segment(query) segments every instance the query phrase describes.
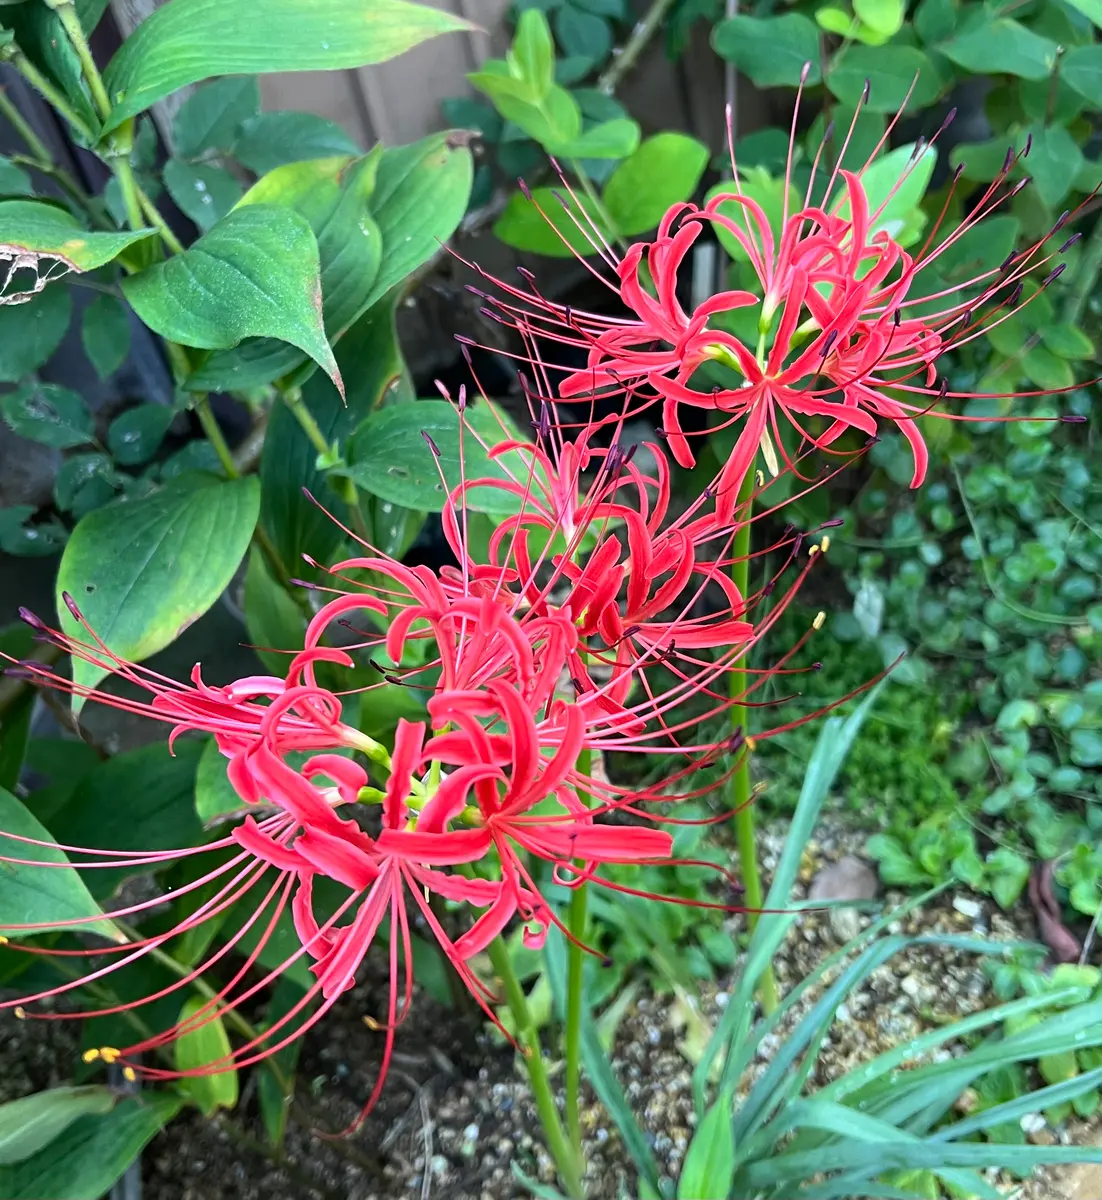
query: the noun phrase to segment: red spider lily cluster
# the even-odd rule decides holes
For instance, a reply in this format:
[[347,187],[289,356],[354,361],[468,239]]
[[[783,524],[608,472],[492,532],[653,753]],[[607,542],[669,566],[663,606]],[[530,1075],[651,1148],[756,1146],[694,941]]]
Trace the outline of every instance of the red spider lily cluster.
[[[503,436],[484,450],[499,473],[463,481],[449,493],[442,524],[456,564],[436,570],[405,565],[361,542],[361,553],[329,567],[329,586],[310,585],[315,613],[283,676],[253,676],[221,688],[205,684],[197,666],[187,686],[117,657],[65,598],[85,634],[75,639],[24,613],[42,638],[142,689],[146,700],[86,689],[34,661],[18,668],[35,681],[167,722],[172,735],[212,734],[247,816],[227,834],[198,847],[133,853],[62,846],[76,867],[143,869],[196,857],[198,864],[173,894],[183,915],[168,931],[101,939],[102,918],[88,918],[88,936],[47,945],[35,925],[6,926],[20,951],[88,960],[87,973],[18,1000],[18,1015],[48,1019],[60,1014],[41,1004],[95,982],[239,905],[252,915],[162,993],[105,1011],[135,1010],[212,972],[222,980],[208,1000],[173,1029],[98,1055],[152,1079],[208,1074],[258,1061],[300,1035],[348,991],[372,947],[389,962],[387,1011],[368,1021],[384,1037],[381,1071],[365,1113],[380,1093],[399,1023],[412,1002],[413,931],[433,937],[492,1021],[496,996],[471,963],[514,920],[535,948],[560,920],[542,882],[627,889],[601,874],[607,864],[670,862],[679,804],[699,797],[737,768],[754,743],[739,729],[716,741],[717,718],[760,703],[765,683],[799,672],[790,664],[803,639],[766,670],[753,655],[827,545],[787,527],[752,556],[780,566],[745,595],[731,580],[740,533],[770,481],[752,473],[759,450],[773,475],[790,471],[810,488],[802,463],[851,428],[875,437],[880,419],[895,423],[914,447],[916,487],[928,457],[914,418],[949,396],[936,360],[1013,311],[1025,273],[1059,253],[1042,242],[969,281],[968,295],[944,296],[937,316],[905,316],[913,282],[956,238],[1007,198],[1011,160],[956,231],[909,254],[876,224],[858,172],[834,171],[822,201],[785,214],[777,237],[759,207],[738,190],[705,206],[675,205],[650,243],[633,245],[621,258],[590,228],[609,271],[593,268],[634,315],[615,319],[551,303],[536,290],[501,285],[490,311],[518,331],[534,382],[524,381],[535,440]],[[671,455],[683,467],[695,461],[678,415],[685,404],[743,422],[733,454],[712,482],[681,508],[671,502],[671,467],[660,444],[626,445],[625,419],[657,401]],[[262,1033],[201,1067],[178,1071],[158,1055],[170,1042],[248,1003],[300,958],[316,978],[303,998]],[[692,244],[713,225],[723,225],[742,245],[761,287],[721,293],[687,314],[679,301],[678,272]],[[362,733],[346,711],[398,682],[424,696],[425,719],[400,722],[389,748]],[[665,758],[661,785],[627,788],[597,766],[609,750]],[[473,559],[467,534],[468,500],[489,488],[506,508],[483,561]],[[757,306],[760,340],[755,348],[711,323],[718,313]],[[0,831],[1,863],[41,867],[43,842]],[[274,970],[259,967],[260,954],[281,921],[291,921],[300,947]],[[545,346],[582,350],[587,362],[553,386]],[[701,389],[695,373],[710,360],[738,371],[741,387]],[[583,399],[615,413],[569,426],[561,404]],[[120,908],[109,916],[136,921],[162,901],[159,896]],[[804,442],[794,455],[785,448],[777,414],[793,423]],[[341,685],[369,662],[377,682]],[[462,393],[454,407],[465,437],[471,438]],[[844,197],[829,203],[838,177]]]

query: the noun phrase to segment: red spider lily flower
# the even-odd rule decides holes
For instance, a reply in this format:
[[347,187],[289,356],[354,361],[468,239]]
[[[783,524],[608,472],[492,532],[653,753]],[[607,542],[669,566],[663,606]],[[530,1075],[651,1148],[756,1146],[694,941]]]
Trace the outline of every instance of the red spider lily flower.
[[[664,431],[676,462],[688,468],[695,460],[680,419],[681,405],[714,411],[743,427],[716,485],[717,521],[730,522],[739,486],[760,450],[775,475],[779,469],[778,452],[788,468],[796,470],[781,433],[780,416],[796,430],[803,446],[826,449],[851,428],[873,439],[884,421],[895,425],[912,446],[915,466],[911,486],[918,487],[925,477],[929,455],[915,419],[927,413],[972,420],[939,407],[945,401],[980,394],[949,391],[937,368],[941,356],[1007,319],[1022,302],[1022,280],[1043,270],[1042,288],[1063,270],[1051,264],[1076,238],[1055,249],[1048,240],[1073,214],[1064,213],[1051,232],[1001,265],[928,296],[920,286],[941,258],[1025,185],[1009,179],[1030,148],[1008,153],[1003,169],[970,205],[965,219],[937,240],[961,180],[958,168],[940,215],[916,253],[905,251],[881,222],[888,205],[922,156],[918,151],[889,195],[874,206],[866,194],[864,177],[900,118],[896,116],[864,166],[856,171],[833,168],[820,201],[811,202],[822,151],[816,155],[803,203],[788,211],[797,121],[794,112],[779,235],[762,208],[741,190],[732,146],[732,188],[703,205],[676,204],[666,213],[652,242],[634,244],[620,257],[576,204],[568,213],[615,279],[578,258],[616,294],[630,315],[608,316],[550,302],[533,286],[522,289],[491,279],[500,295],[485,295],[487,315],[519,332],[526,348],[519,359],[550,367],[541,347],[561,345],[586,354],[585,368],[568,368],[556,391],[562,399],[627,395],[620,419],[658,400],[662,403]],[[723,291],[687,312],[679,301],[679,273],[693,244],[709,226],[720,227],[739,243],[757,280],[755,289]],[[747,344],[716,321],[722,314],[746,307],[757,310],[758,344]],[[701,384],[699,370],[707,363],[718,363],[742,377],[735,388]],[[921,298],[926,316],[908,316],[908,308]],[[928,144],[933,146],[954,116],[952,112]],[[808,418],[825,425],[817,433]]]

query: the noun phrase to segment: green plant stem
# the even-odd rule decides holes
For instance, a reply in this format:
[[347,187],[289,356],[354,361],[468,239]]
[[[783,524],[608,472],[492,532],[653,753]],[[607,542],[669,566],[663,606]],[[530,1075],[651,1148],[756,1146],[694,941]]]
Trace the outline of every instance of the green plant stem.
[[597,80],[597,89],[608,94],[612,93],[626,74],[634,67],[642,53],[660,27],[665,16],[673,4],[675,0],[652,0],[651,4],[641,20],[634,26],[631,36],[623,48]]
[[0,115],[5,117],[28,148],[36,166],[53,169],[54,165],[50,152],[19,111],[8,95],[6,88],[0,88]]
[[234,460],[233,455],[224,437],[211,408],[208,397],[204,395],[194,407],[204,433],[214,450],[224,471],[229,479],[240,478],[240,473]]
[[185,248],[170,228],[162,215],[148,195],[135,182],[135,188],[140,209],[147,219],[156,229],[167,249],[174,254],[182,254]]
[[280,390],[283,400],[298,422],[320,457],[327,458],[332,454],[332,449],[310,411],[303,401],[301,389],[295,386]]
[[64,96],[34,65],[20,49],[16,48],[9,56],[8,60],[19,73],[70,126],[81,134],[86,141],[91,142],[95,140],[94,132],[69,104]]
[[131,120],[120,134],[117,144],[116,155],[111,161],[112,168],[120,187],[129,226],[135,231],[145,229],[137,182],[130,159],[132,144],[133,123]]
[[[570,935],[567,948],[567,982],[565,1028],[565,1124],[573,1152],[578,1162],[582,1161],[580,1076],[581,1072],[581,1030],[584,1013],[584,982],[585,952],[583,948],[586,933],[588,885],[583,883],[572,890],[567,915],[567,925]],[[578,761],[581,770],[581,757],[589,757],[589,751],[583,751]]]
[[568,164],[580,183],[596,214],[604,225],[609,236],[613,237],[622,250],[626,252],[627,244],[624,238],[618,233],[616,224],[589,176],[580,162],[575,159],[569,159]]
[[581,1162],[568,1144],[558,1112],[541,1049],[538,1030],[531,1015],[523,989],[513,970],[508,949],[502,938],[498,937],[489,946],[488,953],[495,972],[502,982],[507,1002],[515,1023],[517,1040],[526,1068],[549,1151],[556,1164],[564,1186],[573,1200],[582,1200]]
[[72,0],[47,0],[49,6],[54,8],[81,64],[82,71],[89,86],[93,101],[101,118],[106,118],[111,110],[111,102],[99,71],[96,65],[79,18]]
[[[743,750],[741,764],[731,778],[731,803],[747,913],[748,926],[752,934],[758,923],[758,912],[764,904],[764,893],[757,858],[756,835],[748,750]],[[741,484],[736,509],[741,524],[736,532],[732,549],[731,579],[743,598],[748,595],[752,501],[755,473],[751,466]],[[732,732],[740,731],[748,739],[749,708],[738,701],[746,688],[746,670],[740,666],[730,673],[730,697],[735,701],[730,710]],[[771,1014],[778,1006],[778,992],[775,974],[771,964],[763,974],[759,998],[765,1015]]]
[[1093,230],[1083,249],[1073,283],[1066,297],[1062,315],[1063,323],[1077,324],[1084,308],[1093,291],[1102,267],[1102,218],[1098,218],[1095,223]]

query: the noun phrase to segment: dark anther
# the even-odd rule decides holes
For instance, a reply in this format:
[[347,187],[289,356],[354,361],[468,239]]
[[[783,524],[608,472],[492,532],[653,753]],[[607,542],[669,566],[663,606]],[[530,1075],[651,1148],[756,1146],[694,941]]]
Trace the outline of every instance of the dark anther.
[[830,142],[833,136],[834,130],[834,121],[830,120],[825,128],[822,140],[825,143]]
[[1007,195],[1007,199],[1012,199],[1017,195],[1033,181],[1030,176],[1020,181]]
[[67,591],[62,591],[62,599],[66,607],[77,621],[83,621],[83,617],[80,610],[71,596]]
[[1021,156],[1027,158],[1032,146],[1032,133],[1028,134],[1026,143]]
[[734,752],[741,748],[745,741],[745,735],[741,726],[736,728],[727,740],[726,749],[730,752]]
[[47,631],[48,628],[45,623],[26,607],[20,607],[18,610],[18,615],[20,619],[31,627],[38,630]]
[[938,397],[938,401],[942,400],[946,397],[948,388],[948,380],[944,378],[940,382]]
[[1017,306],[1021,298],[1023,289],[1023,285],[1019,283],[1012,293],[1009,299],[1009,306],[1012,308]]
[[1064,210],[1053,226],[1051,231],[1054,233],[1063,227],[1070,215],[1070,210]]
[[585,693],[586,689],[583,683],[577,677],[571,677],[570,681],[576,692],[578,695]]
[[962,160],[954,170],[952,179],[952,183],[956,184],[960,179],[963,174],[967,164]]
[[602,968],[611,968],[613,965],[613,958],[606,956],[602,958],[601,963]]
[[927,145],[925,137],[920,136],[916,142],[909,161],[914,162],[920,157],[926,148]]
[[288,580],[291,585],[300,587],[309,590],[317,590],[317,585],[311,582],[295,577]]
[[711,484],[703,489],[702,498],[706,501],[711,501],[714,497],[715,491]]
[[1076,232],[1067,239],[1059,248],[1058,253],[1062,254],[1066,251],[1082,237],[1081,232]]
[[1087,417],[1082,415],[1074,414],[1063,414],[1059,418],[1062,423],[1083,423],[1087,421]]
[[368,665],[381,675],[386,676],[388,670],[376,660],[372,658],[368,658]]
[[871,85],[869,80],[867,77],[864,82],[861,104],[867,104],[869,100],[871,91]]
[[771,579],[766,583],[762,589],[762,594],[763,598],[767,598],[771,596],[775,588],[776,581]]
[[421,435],[429,447],[434,456],[438,459],[441,457],[441,451],[429,433],[425,430],[421,430]]
[[817,671],[821,670],[823,667],[823,663],[820,661],[816,661],[810,664],[810,669]]
[[455,334],[454,337],[456,341],[462,345],[470,347],[478,345],[476,341],[468,336],[460,334]]
[[949,111],[938,130],[938,134],[943,133],[953,121],[957,114],[957,108],[953,107]]
[[465,284],[465,290],[482,299],[489,300],[492,298],[486,292],[472,284]]
[[1062,263],[1053,268],[1045,277],[1040,284],[1042,288],[1047,286],[1060,276],[1066,269],[1067,263]]
[[458,391],[457,407],[460,412],[465,411],[467,404],[467,391],[466,384],[461,384]]
[[823,360],[828,356],[836,341],[839,335],[838,330],[831,330],[827,335],[820,351],[820,356]]
[[1015,157],[1015,150],[1013,146],[1007,148],[1001,170],[1003,174],[1009,172],[1013,164]]
[[843,518],[833,518],[821,524],[820,529],[824,529],[840,527],[845,523]]
[[535,281],[535,277],[532,271],[525,267],[521,266],[516,266],[517,273],[528,282],[532,285]]
[[901,323],[901,311],[897,308],[893,313],[893,324],[896,329],[898,329]]
[[1017,252],[1012,249],[1000,265],[999,272],[1006,272],[1014,262],[1017,256]]
[[530,201],[532,200],[532,196],[530,190],[525,182],[523,178],[518,178],[517,183],[519,189],[526,199]]
[[573,315],[571,305],[567,304],[564,309],[564,321],[568,326],[572,325]]
[[638,443],[634,443],[629,446],[623,457],[623,465],[626,465],[631,462],[638,449]]

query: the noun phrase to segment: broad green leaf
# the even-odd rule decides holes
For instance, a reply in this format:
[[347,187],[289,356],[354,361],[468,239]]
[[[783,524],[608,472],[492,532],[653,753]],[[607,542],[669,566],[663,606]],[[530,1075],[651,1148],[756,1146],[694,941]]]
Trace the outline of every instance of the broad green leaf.
[[710,158],[708,148],[698,140],[676,132],[665,132],[646,139],[628,159],[617,167],[605,186],[602,199],[619,232],[625,236],[634,236],[656,228],[668,207],[692,198]]
[[640,140],[640,128],[637,122],[628,118],[615,118],[592,126],[569,143],[553,148],[553,152],[568,158],[599,159],[608,158],[616,159],[629,157],[638,148]]
[[602,239],[609,240],[613,236],[587,197],[579,193],[573,198],[555,188],[546,187],[531,190],[531,199],[518,191],[510,196],[502,213],[493,226],[493,233],[508,245],[517,249],[561,258],[592,255],[599,251]]
[[205,164],[190,164],[178,158],[170,158],[163,168],[163,178],[166,189],[178,207],[203,232],[208,231],[232,209],[242,195],[242,187],[236,178],[224,168]]
[[928,45],[949,38],[955,29],[959,9],[953,0],[921,0],[915,11],[913,21],[915,30],[922,42]]
[[[22,52],[46,79],[56,85],[57,89],[87,126],[94,129],[99,121],[82,73],[79,59],[56,13],[43,4],[7,5],[3,23],[10,41],[12,36]],[[92,26],[82,19],[86,14],[94,18],[96,14],[82,2],[76,5],[84,29],[89,32]]]
[[554,83],[555,50],[549,26],[543,13],[537,9],[528,9],[520,15],[514,39],[506,59],[511,71],[529,86],[532,100],[537,101],[546,95]]
[[[931,146],[924,147],[918,159],[914,158],[916,147],[908,144],[877,158],[863,173],[861,179],[868,206],[870,218],[879,211],[879,215],[871,226],[870,233],[885,231],[898,242],[906,227],[908,218],[921,203],[937,160],[937,150]],[[843,198],[834,208],[843,216],[849,216],[849,203]]]
[[127,309],[113,296],[101,293],[89,303],[83,313],[81,331],[82,343],[85,353],[101,380],[108,378],[123,364],[129,352],[131,337],[131,324]]
[[436,35],[470,28],[469,23],[447,11],[397,0],[309,0],[251,0],[247,7],[218,0],[170,0],[139,25],[107,66],[103,77],[114,106],[104,129],[109,131],[178,89],[212,76],[355,68],[387,60]]
[[603,62],[612,49],[613,33],[609,22],[604,18],[573,4],[562,4],[554,14],[555,33],[565,56],[586,56],[597,62]]
[[1074,184],[1076,176],[1085,161],[1082,152],[1068,130],[1058,125],[1042,126],[1032,128],[1032,143],[1027,164],[1028,172],[1032,179],[1032,186],[1045,204],[1054,208],[1065,198]]
[[[5,861],[0,864],[0,908],[5,924],[0,925],[0,930],[13,937],[19,935],[18,925],[38,925],[46,929],[91,932],[116,940],[120,937],[112,922],[105,916],[78,872],[69,865],[67,855],[53,844],[55,840],[22,803],[6,790],[0,788],[0,851],[6,859],[28,860],[16,863]],[[42,846],[14,839],[26,838],[48,843]]]
[[863,24],[885,38],[890,38],[901,29],[904,17],[904,3],[900,0],[853,0],[853,11]]
[[1056,355],[1073,361],[1091,359],[1095,354],[1094,344],[1087,334],[1076,326],[1065,323],[1059,323],[1045,326],[1040,331],[1044,345]]
[[204,826],[208,825],[231,814],[239,814],[248,807],[230,783],[227,774],[228,761],[219,749],[213,736],[204,740],[203,749],[198,762],[195,779],[194,801],[196,814]]
[[466,135],[453,131],[431,135],[405,147],[385,149],[380,157],[371,208],[383,240],[382,261],[365,303],[368,308],[440,250],[440,246],[452,236],[465,213],[471,189],[473,164]]
[[1067,0],[1070,5],[1088,18],[1096,27],[1102,29],[1102,0]]
[[339,156],[357,156],[363,152],[356,142],[336,123],[314,113],[293,111],[263,112],[247,119],[241,126],[233,150],[234,158],[258,176],[288,163]]
[[[1093,105],[1097,107],[1102,106],[1102,45],[1094,44],[1073,47],[1067,51],[1061,62],[1060,78]],[[1102,10],[1102,0],[1099,5]]]
[[697,1128],[689,1145],[678,1182],[677,1200],[726,1200],[731,1188],[736,1164],[732,1122],[733,1092],[723,1092],[705,1114]]
[[175,154],[185,159],[196,157],[206,151],[228,151],[232,149],[240,124],[260,111],[260,94],[258,82],[254,76],[246,75],[217,79],[195,90],[180,107],[173,124],[173,147]]
[[814,23],[806,17],[793,12],[781,16],[762,18],[741,15],[729,18],[716,25],[712,35],[712,46],[720,56],[732,62],[759,87],[792,86],[799,84],[804,68],[808,66],[807,85],[821,83],[819,34]]
[[1031,31],[1011,18],[995,18],[971,23],[948,41],[940,44],[937,49],[959,66],[979,74],[1010,74],[1026,79],[1039,80],[1049,77],[1056,60],[1056,43]]
[[86,1114],[101,1114],[111,1110],[119,1098],[118,1094],[102,1086],[58,1087],[37,1093],[0,1105],[0,1165],[12,1164],[26,1159],[51,1143],[78,1118]]
[[0,196],[28,196],[33,195],[34,189],[29,175],[20,167],[14,164],[6,156],[0,156]]
[[[343,536],[332,518],[318,507],[322,503],[338,521],[346,521],[349,513],[340,496],[330,489],[325,476],[317,467],[318,455],[290,410],[282,403],[273,407],[259,467],[262,486],[261,522],[287,574],[316,578],[300,557],[306,552],[324,564],[337,550]],[[343,444],[366,416],[392,396],[411,396],[407,373],[398,348],[395,326],[396,291],[367,310],[336,347],[337,361],[348,374],[350,386],[345,403],[326,377],[317,372],[303,387],[303,400],[327,441]],[[318,504],[303,494],[308,491]]]
[[494,72],[485,70],[468,76],[469,82],[489,96],[503,117],[515,125],[549,152],[554,148],[569,145],[580,135],[582,127],[581,111],[573,96],[559,85],[554,85],[537,103],[514,94],[515,84]]
[[[86,775],[67,800],[50,818],[51,830],[62,844],[126,851],[143,852],[201,846],[204,836],[193,806],[194,782],[203,743],[195,739],[178,739],[171,755],[166,742],[158,742],[120,753],[102,763]],[[106,899],[124,879],[140,874],[149,874],[153,868],[147,866],[102,868],[87,872],[87,888],[97,899]]]
[[[276,1074],[262,1063],[257,1066],[257,1098],[262,1120],[270,1143],[277,1146],[282,1143],[294,1090],[294,1076],[302,1046],[302,1038],[296,1038],[274,1054],[271,1058],[286,1086],[282,1088]],[[283,977],[275,987],[265,1015],[265,1028],[270,1028],[302,1001],[303,991],[294,980]],[[312,1012],[314,1001],[300,1013],[300,1018]],[[279,1037],[285,1036],[291,1023],[280,1026]]]
[[0,305],[0,382],[16,382],[45,363],[60,343],[69,325],[72,306],[71,292],[67,287],[55,283],[28,301],[15,305]]
[[25,200],[0,200],[0,246],[59,259],[78,272],[93,270],[111,261],[128,247],[155,234],[152,229],[114,233],[85,231],[68,211],[49,203]]
[[829,89],[838,99],[850,105],[860,104],[867,83],[869,90],[867,106],[872,112],[895,112],[901,107],[913,82],[914,86],[908,104],[908,108],[921,108],[932,102],[941,90],[941,84],[930,60],[923,52],[913,47],[900,45],[875,46],[852,45],[837,56],[828,73],[826,82]]
[[303,610],[271,574],[259,549],[254,546],[250,553],[244,592],[244,612],[249,638],[266,668],[274,674],[285,677],[293,653],[301,652],[306,626],[306,617]]
[[138,466],[150,460],[157,452],[174,417],[174,410],[166,405],[147,403],[126,410],[113,420],[108,429],[107,442],[115,461],[124,466]]
[[[743,171],[738,190],[740,194],[754,201],[760,206],[776,237],[780,235],[784,212],[785,184],[783,177],[775,177],[763,168],[754,167]],[[736,261],[749,261],[746,252],[735,237],[725,228],[716,225],[716,236],[728,254]],[[746,209],[733,200],[719,204],[718,211],[755,236],[746,221]],[[722,181],[711,188],[704,199],[709,203],[718,196],[735,193],[732,181]],[[794,188],[788,187],[788,212],[791,214],[799,210],[800,200]]]
[[[138,662],[164,647],[214,603],[231,580],[250,541],[257,517],[260,487],[255,477],[223,482],[212,476],[193,474],[175,479],[151,495],[90,513],[77,524],[63,554],[57,583],[58,609],[64,630],[79,639],[86,635],[61,598],[63,592],[70,592],[93,630],[120,657]],[[75,683],[91,688],[109,672],[77,659],[73,665]],[[78,712],[82,701],[74,696],[73,709]]]
[[[268,173],[241,198],[238,210],[276,205],[308,220],[318,245],[322,298],[322,315],[327,336],[333,344],[362,311],[378,271],[382,250],[381,236],[369,210],[379,156],[374,153],[356,160],[342,157],[287,164]],[[188,378],[187,388],[200,391],[238,389],[262,385],[290,373],[305,362],[304,356],[292,346],[268,338],[253,338],[234,348],[214,353]]]
[[[528,479],[530,459],[517,451],[490,461],[480,441],[491,446],[507,438],[517,438],[516,431],[499,423],[499,415],[487,404],[471,405],[463,415],[467,427],[462,440],[463,473],[461,477],[459,413],[453,405],[439,399],[392,406],[372,414],[356,434],[350,467],[344,469],[357,485],[386,501],[421,511],[442,511],[449,489],[457,486],[462,478]],[[511,512],[521,501],[498,489],[468,489],[466,505],[474,511]],[[431,438],[440,457],[428,446],[424,434]]]
[[[200,1069],[229,1057],[231,1046],[218,1010],[202,997],[196,995],[184,1003],[178,1020],[182,1026],[194,1021],[194,1027],[190,1027],[174,1041],[175,1068],[182,1072]],[[237,1070],[231,1065],[227,1069],[211,1074],[185,1075],[177,1084],[206,1117],[211,1117],[219,1108],[233,1109],[237,1103],[239,1094]]]
[[305,352],[328,373],[340,389],[341,381],[322,323],[322,304],[318,244],[307,220],[292,210],[272,205],[239,206],[186,251],[123,281],[124,294],[139,316],[152,330],[177,343],[209,350],[234,347],[246,337],[270,337],[286,342]]
[[19,436],[50,446],[63,449],[87,444],[95,439],[93,421],[80,395],[60,385],[32,382],[27,383],[0,399],[0,409],[8,426]]
[[180,1096],[164,1092],[152,1092],[137,1098],[122,1100],[107,1114],[84,1114],[71,1124],[61,1138],[20,1163],[0,1167],[0,1194],[7,1200],[42,1200],[47,1197],[69,1200],[99,1200],[113,1185],[150,1140],[179,1110],[183,1102]]

